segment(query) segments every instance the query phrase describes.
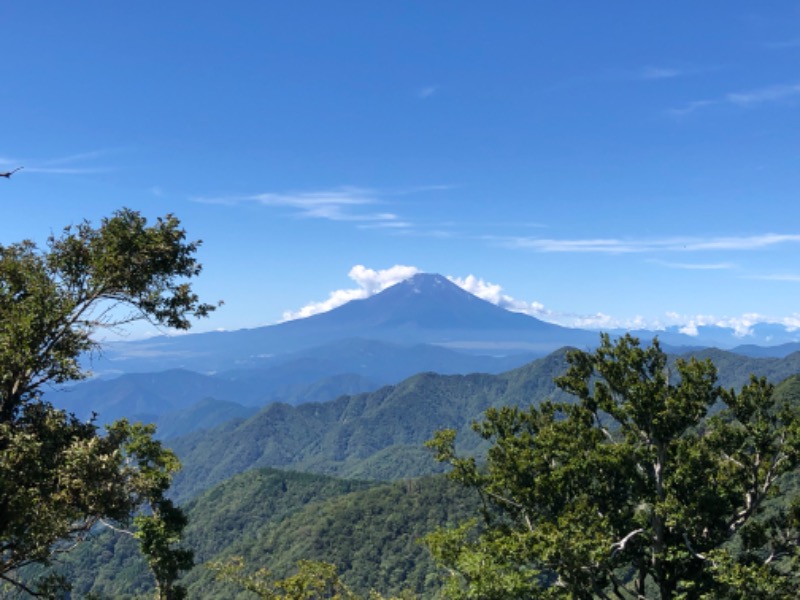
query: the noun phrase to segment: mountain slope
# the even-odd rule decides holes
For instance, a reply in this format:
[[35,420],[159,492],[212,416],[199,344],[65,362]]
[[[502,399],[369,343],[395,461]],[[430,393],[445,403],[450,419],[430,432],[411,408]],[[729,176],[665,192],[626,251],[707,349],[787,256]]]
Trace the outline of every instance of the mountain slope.
[[[564,399],[552,381],[566,369],[566,350],[560,350],[544,358],[500,375],[482,374],[444,376],[431,373],[418,374],[396,385],[384,387],[374,392],[342,397],[326,403],[309,403],[294,407],[283,404],[271,404],[248,420],[229,423],[213,430],[174,439],[170,443],[183,462],[184,468],[176,479],[173,489],[178,497],[185,499],[235,474],[254,467],[279,467],[337,475],[378,479],[407,477],[436,472],[440,467],[422,446],[437,429],[456,428],[461,450],[476,451],[481,442],[471,431],[470,424],[492,406],[535,404],[546,398]],[[718,350],[706,350],[698,353],[698,358],[711,358],[718,367],[720,386],[737,388],[748,381],[751,373],[763,375],[775,383],[800,372],[800,352],[783,359],[754,359]]]
[[[444,577],[419,539],[436,528],[463,520],[479,511],[479,496],[440,476],[392,483],[374,484],[264,468],[243,473],[206,492],[185,507],[189,520],[183,543],[195,552],[196,567],[181,581],[188,587],[188,597],[208,600],[252,597],[232,586],[216,582],[206,562],[241,555],[251,568],[268,567],[277,577],[287,576],[299,559],[333,562],[350,587],[366,596],[372,588],[391,595],[408,589],[418,598],[433,598]],[[106,532],[69,555],[61,568],[75,584],[72,597],[83,597],[90,592],[117,599],[152,597],[153,583],[133,539]]]
[[[189,521],[183,544],[194,551],[196,563],[194,579],[202,578],[207,586],[210,573],[204,563],[258,530],[262,530],[313,503],[324,504],[326,500],[366,488],[375,484],[337,479],[318,475],[270,470],[255,470],[230,480],[208,492],[185,508]],[[74,585],[72,597],[79,598],[93,591],[103,597],[123,600],[153,597],[154,581],[133,538],[104,530],[89,543],[80,546],[65,559],[60,569],[67,572]],[[202,590],[193,590],[189,598],[209,598]],[[228,590],[228,595],[218,596],[224,598],[234,598],[233,590]]]
[[99,372],[155,371],[170,368],[182,368],[204,372],[263,366],[276,356],[330,343],[338,340],[358,338],[403,344],[431,344],[498,354],[529,351],[542,355],[565,345],[583,347],[597,343],[597,333],[549,324],[529,316],[507,311],[468,293],[440,275],[419,274],[366,299],[352,301],[329,312],[265,327],[228,332],[215,332],[169,337],[164,336],[133,342],[110,344],[94,368]]
[[[309,403],[294,407],[283,404],[271,404],[246,421],[228,423],[216,429],[171,440],[170,444],[182,460],[184,466],[172,489],[178,498],[186,498],[235,474],[254,467],[281,467],[344,476],[401,478],[440,471],[441,467],[422,446],[439,428],[452,427],[464,433],[463,442],[473,448],[478,444],[477,436],[469,436],[469,424],[491,406],[536,403],[554,392],[553,378],[566,368],[565,351],[560,351],[516,370],[501,375],[479,374],[446,376],[430,373],[418,374],[396,385],[384,387],[374,392],[344,397],[325,403]],[[373,460],[381,452],[381,461]],[[366,468],[371,462],[375,470]]]

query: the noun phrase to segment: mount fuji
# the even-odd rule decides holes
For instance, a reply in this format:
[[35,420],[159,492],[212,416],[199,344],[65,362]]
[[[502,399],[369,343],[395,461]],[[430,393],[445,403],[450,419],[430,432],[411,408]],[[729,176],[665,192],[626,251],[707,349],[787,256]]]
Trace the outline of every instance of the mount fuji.
[[[524,354],[532,358],[545,355],[564,346],[591,348],[599,342],[599,332],[565,327],[543,321],[528,315],[509,311],[477,297],[438,274],[421,273],[365,299],[355,300],[327,312],[274,325],[226,332],[213,332],[174,336],[161,336],[138,341],[108,344],[92,368],[100,374],[161,371],[178,368],[207,373],[225,370],[273,367],[293,356],[317,347],[334,345],[350,340],[365,340],[410,346],[423,344],[474,355],[501,356]],[[750,350],[757,341],[734,336],[732,330],[719,327],[706,328],[694,337],[673,330],[632,332],[644,340],[658,336],[663,343],[680,351],[690,348],[713,346],[735,350],[741,344],[750,343]],[[782,356],[800,348],[793,337],[774,338],[775,356]],[[769,349],[756,349],[760,355],[771,355]],[[622,335],[623,331],[611,331],[611,335]]]
[[566,345],[584,347],[596,345],[598,333],[550,324],[530,316],[505,310],[464,290],[441,275],[423,273],[414,276],[366,299],[354,300],[328,312],[264,327],[226,332],[213,332],[175,336],[160,336],[139,341],[111,343],[104,347],[103,356],[92,366],[96,372],[138,372],[180,368],[203,372],[209,372],[237,368],[253,368],[273,363],[281,356],[348,339],[360,339],[407,345],[427,344],[474,354],[499,355],[522,353],[541,356]]

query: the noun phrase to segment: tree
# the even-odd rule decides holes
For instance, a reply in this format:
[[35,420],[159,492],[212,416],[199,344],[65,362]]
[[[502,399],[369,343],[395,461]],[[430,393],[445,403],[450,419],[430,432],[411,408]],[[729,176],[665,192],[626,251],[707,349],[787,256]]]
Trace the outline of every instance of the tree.
[[[296,574],[277,580],[267,568],[261,568],[253,573],[247,573],[242,557],[234,557],[226,561],[210,563],[209,568],[215,572],[217,580],[230,583],[252,593],[262,600],[401,600],[399,599],[386,599],[375,591],[371,592],[367,598],[358,595],[351,591],[341,580],[334,565],[326,562],[302,560],[298,561]],[[404,598],[410,597],[404,594]]]
[[569,354],[569,370],[555,381],[561,389],[575,396],[575,403],[546,403],[526,410],[510,407],[489,410],[474,430],[491,443],[485,467],[455,454],[455,431],[440,431],[430,443],[440,460],[452,463],[451,477],[480,491],[484,502],[483,520],[428,536],[427,543],[439,562],[451,570],[450,594],[460,598],[582,598],[630,599],[795,598],[800,585],[796,568],[798,540],[798,505],[779,497],[782,477],[796,468],[800,454],[800,416],[796,407],[776,402],[773,385],[756,378],[738,392],[718,388],[712,362],[680,359],[671,364],[656,340],[646,349],[629,335],[613,343],[606,334],[595,353],[576,351]]
[[52,580],[36,586],[18,579],[19,568],[34,564],[48,564],[58,555],[72,548],[100,523],[125,531],[133,523],[157,580],[160,598],[181,598],[180,587],[173,584],[178,572],[191,564],[191,557],[175,545],[186,520],[165,496],[172,475],[179,467],[176,456],[153,439],[154,427],[120,421],[101,433],[93,422],[84,422],[53,407],[41,397],[45,387],[82,379],[88,374],[79,361],[83,356],[98,349],[97,333],[143,319],[159,326],[188,329],[191,317],[206,317],[216,306],[201,303],[188,282],[202,270],[195,257],[200,242],[188,242],[178,219],[170,214],[151,225],[139,213],[124,208],[94,228],[87,222],[66,228],[59,237],[51,236],[44,251],[30,241],[0,247],[0,580],[32,595],[50,596]]

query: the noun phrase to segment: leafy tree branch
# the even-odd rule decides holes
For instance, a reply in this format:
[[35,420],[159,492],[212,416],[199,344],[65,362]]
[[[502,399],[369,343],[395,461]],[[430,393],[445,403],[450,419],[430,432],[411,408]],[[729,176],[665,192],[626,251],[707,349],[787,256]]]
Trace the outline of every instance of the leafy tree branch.
[[[739,598],[744,577],[752,597],[794,598],[800,582],[793,567],[798,559],[797,509],[766,510],[766,503],[780,494],[780,481],[800,463],[800,413],[796,406],[777,402],[774,385],[755,377],[739,391],[718,388],[715,368],[711,361],[677,360],[672,365],[656,340],[646,348],[630,335],[613,342],[605,335],[595,353],[575,351],[569,355],[570,369],[555,383],[575,398],[574,403],[547,403],[525,410],[512,407],[489,410],[474,430],[491,444],[486,466],[456,455],[454,431],[442,431],[429,443],[439,460],[452,464],[451,477],[480,491],[485,501],[483,520],[465,528],[438,531],[426,540],[439,562],[454,573],[449,589],[452,597],[513,598],[523,595],[534,598]],[[709,417],[719,402],[723,409]]]
[[0,247],[0,579],[28,593],[48,597],[63,583],[51,577],[37,586],[20,580],[19,569],[35,563],[46,565],[81,541],[101,522],[123,530],[133,525],[156,578],[161,598],[181,598],[180,587],[173,584],[179,573],[191,564],[191,554],[176,546],[186,521],[182,513],[164,495],[179,464],[175,455],[153,439],[154,427],[120,421],[101,433],[93,422],[83,422],[40,399],[44,387],[82,379],[88,375],[78,362],[83,355],[98,348],[97,332],[142,319],[159,326],[188,329],[192,318],[208,316],[217,306],[200,302],[189,281],[202,272],[195,255],[201,242],[188,242],[178,219],[170,214],[152,224],[134,210],[122,209],[96,227],[87,222],[65,228],[60,236],[51,236],[44,251],[29,240]]

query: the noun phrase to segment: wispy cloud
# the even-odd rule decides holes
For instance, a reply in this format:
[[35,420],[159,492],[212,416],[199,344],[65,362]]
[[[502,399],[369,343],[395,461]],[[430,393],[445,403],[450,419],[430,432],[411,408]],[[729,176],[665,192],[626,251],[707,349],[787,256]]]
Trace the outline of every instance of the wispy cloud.
[[708,67],[685,66],[679,67],[667,65],[647,65],[635,67],[613,68],[568,78],[543,88],[550,92],[591,85],[614,83],[649,82],[686,77],[703,73],[712,70]]
[[746,91],[729,93],[719,98],[698,100],[690,102],[682,107],[668,110],[668,114],[677,117],[682,117],[708,107],[725,105],[746,108],[754,108],[765,104],[774,103],[791,99],[800,96],[800,83],[775,85]]
[[[781,244],[790,243],[796,243],[800,242],[800,234],[778,234],[771,233],[755,236],[744,236],[738,237],[734,236],[713,238],[708,240],[686,240],[682,249],[691,251],[714,250],[747,250],[758,249]],[[670,249],[680,249],[677,246]]]
[[366,188],[346,186],[330,190],[303,192],[275,193],[266,193],[238,196],[198,197],[193,199],[200,203],[235,205],[246,203],[254,203],[269,207],[280,207],[293,209],[293,214],[298,217],[322,219],[334,221],[348,221],[364,223],[400,223],[398,216],[389,212],[378,212],[364,209],[381,203],[376,192]]
[[670,67],[665,67],[647,66],[637,73],[638,77],[645,80],[671,79],[685,74],[685,72],[679,69]]
[[52,159],[48,159],[41,162],[41,166],[53,166],[67,164],[72,164],[78,162],[85,162],[100,158],[102,158],[119,151],[114,149],[104,149],[100,150],[97,150],[69,155]]
[[795,38],[787,40],[772,42],[766,42],[764,45],[765,48],[774,49],[788,49],[800,47],[800,38]]
[[321,191],[292,193],[262,193],[246,197],[247,200],[251,200],[267,206],[287,206],[307,210],[314,210],[321,207],[337,206],[336,207],[372,204],[377,202],[373,191],[369,189],[345,186],[337,189]]
[[613,239],[568,239],[528,238],[514,238],[507,241],[506,245],[510,247],[535,250],[541,252],[571,252],[616,254],[648,251],[648,248],[641,242],[629,242]]
[[394,195],[399,196],[415,194],[426,192],[446,191],[456,189],[460,186],[449,184],[431,184],[427,185],[412,186],[387,190],[382,193],[388,195]]
[[327,190],[301,192],[265,193],[245,195],[215,196],[197,196],[192,200],[202,203],[227,205],[258,204],[266,207],[290,209],[291,214],[296,217],[355,223],[359,228],[380,228],[396,230],[408,229],[414,227],[414,223],[391,211],[376,210],[392,203],[392,197],[450,189],[453,186],[441,185],[427,185],[389,190],[381,190],[352,186],[344,186]]
[[11,165],[23,165],[25,173],[41,173],[67,175],[90,174],[109,172],[115,170],[113,167],[101,166],[93,166],[85,164],[105,157],[118,151],[113,148],[73,154],[61,157],[46,159],[40,159],[22,158],[14,159],[6,157],[0,157],[0,166]]
[[658,260],[650,260],[651,263],[673,269],[686,270],[728,270],[736,268],[735,264],[729,263],[693,263],[673,262]]
[[368,223],[359,224],[358,227],[362,229],[395,229],[393,230],[408,229],[414,227],[414,224],[408,221],[399,220],[399,219],[396,215],[386,214],[386,220],[374,220]]
[[25,167],[25,171],[29,173],[41,173],[67,175],[95,174],[111,172],[115,169],[107,167],[34,167]]
[[16,159],[7,157],[0,157],[0,167],[5,168],[19,165],[20,161]]
[[692,101],[680,108],[669,109],[667,112],[670,116],[678,118],[686,116],[706,107],[721,103],[716,100],[698,100],[696,101]]
[[764,103],[778,101],[800,95],[800,84],[793,84],[791,85],[782,85],[772,86],[747,92],[731,93],[724,96],[727,102],[741,106],[748,107]]
[[800,274],[792,274],[784,273],[782,274],[776,274],[758,275],[754,275],[747,278],[752,279],[768,281],[774,281],[787,282],[800,283]]
[[437,94],[440,89],[438,85],[429,85],[417,89],[415,94],[418,99],[427,99]]
[[505,240],[504,244],[510,247],[534,250],[540,252],[618,254],[657,252],[661,251],[676,252],[718,250],[749,250],[763,248],[779,244],[800,242],[800,234],[770,234],[754,236],[703,238],[674,238],[641,240],[607,239],[560,239],[538,238],[513,238]]

